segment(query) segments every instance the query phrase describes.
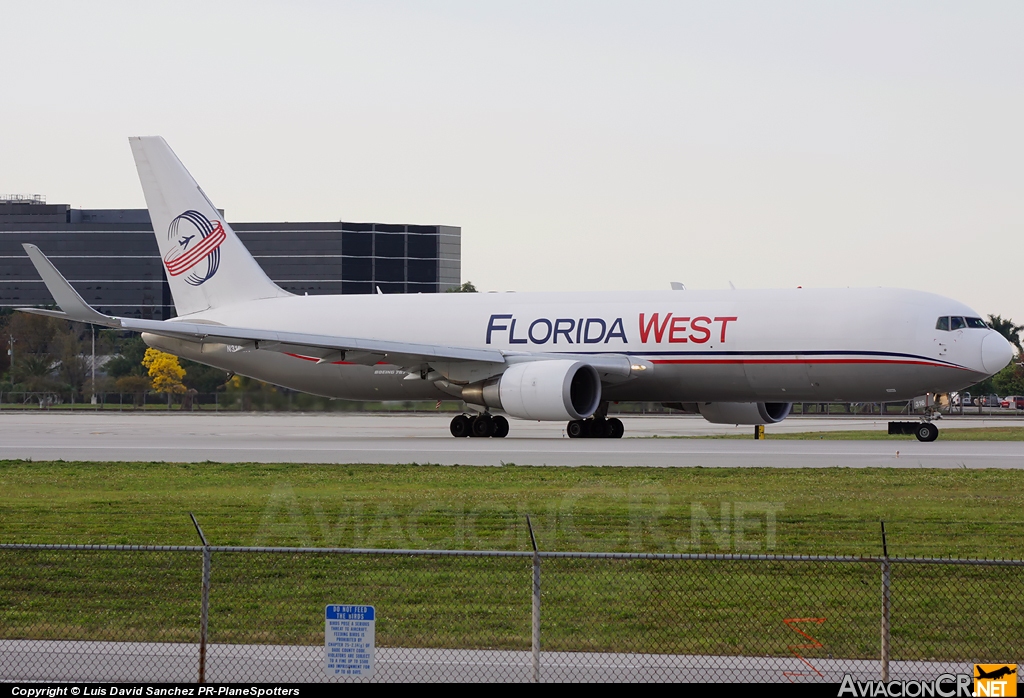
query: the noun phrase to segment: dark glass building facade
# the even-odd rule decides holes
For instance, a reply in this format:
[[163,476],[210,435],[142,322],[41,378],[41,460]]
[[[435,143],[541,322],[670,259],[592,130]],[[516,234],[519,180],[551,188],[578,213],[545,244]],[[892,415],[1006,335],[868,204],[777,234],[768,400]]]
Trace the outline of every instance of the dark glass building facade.
[[[23,242],[37,245],[54,263],[85,300],[103,313],[141,318],[164,319],[174,316],[173,304],[147,209],[88,210],[38,202],[0,201],[0,307],[51,305],[53,301],[21,246]],[[270,278],[284,289],[297,294],[375,293],[378,286],[383,293],[439,293],[461,283],[461,228],[450,226],[336,222],[308,223],[230,223],[234,230]]]

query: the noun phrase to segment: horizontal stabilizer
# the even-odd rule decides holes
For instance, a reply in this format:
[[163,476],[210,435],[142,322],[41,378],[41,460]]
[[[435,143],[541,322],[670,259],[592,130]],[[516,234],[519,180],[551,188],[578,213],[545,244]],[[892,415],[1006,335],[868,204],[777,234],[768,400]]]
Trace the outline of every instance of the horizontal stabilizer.
[[98,312],[86,303],[37,246],[25,243],[23,247],[52,296],[64,313],[39,309],[18,309],[37,314],[63,317],[70,320],[112,327],[121,327],[118,319]]
[[72,320],[67,314],[62,311],[47,309],[22,307],[24,308],[15,308],[16,311],[45,316],[66,320]]

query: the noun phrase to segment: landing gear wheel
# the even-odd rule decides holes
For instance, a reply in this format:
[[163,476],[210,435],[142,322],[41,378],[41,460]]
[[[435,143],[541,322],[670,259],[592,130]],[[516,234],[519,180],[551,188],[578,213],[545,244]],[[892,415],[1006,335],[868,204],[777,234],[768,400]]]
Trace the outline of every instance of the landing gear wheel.
[[569,438],[584,438],[588,435],[585,427],[585,423],[581,420],[574,420],[569,422],[568,423],[566,429]]
[[624,431],[624,427],[621,421],[617,418],[612,418],[607,421],[608,428],[606,433],[609,438],[617,439],[622,438]]
[[609,436],[608,421],[605,419],[594,418],[593,420],[589,420],[589,436],[592,438],[605,438]]
[[504,416],[495,416],[492,421],[493,425],[493,431],[492,436],[495,438],[503,438],[509,434],[509,422]]
[[938,427],[931,423],[923,423],[917,427],[914,433],[917,439],[922,442],[931,442],[937,439],[939,432]]
[[458,415],[452,419],[450,426],[450,431],[453,436],[458,438],[470,436],[470,420],[464,415]]
[[480,415],[471,420],[471,436],[483,438],[492,436],[494,432],[494,426],[493,421],[490,415]]

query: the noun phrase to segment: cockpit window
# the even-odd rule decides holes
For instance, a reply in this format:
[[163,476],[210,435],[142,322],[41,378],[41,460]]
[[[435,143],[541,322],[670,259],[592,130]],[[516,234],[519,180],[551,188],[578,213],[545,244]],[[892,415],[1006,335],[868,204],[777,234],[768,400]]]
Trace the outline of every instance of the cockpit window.
[[984,321],[979,318],[966,318],[959,316],[952,316],[938,318],[935,329],[944,331],[959,330],[967,328],[977,328],[984,329],[988,328]]

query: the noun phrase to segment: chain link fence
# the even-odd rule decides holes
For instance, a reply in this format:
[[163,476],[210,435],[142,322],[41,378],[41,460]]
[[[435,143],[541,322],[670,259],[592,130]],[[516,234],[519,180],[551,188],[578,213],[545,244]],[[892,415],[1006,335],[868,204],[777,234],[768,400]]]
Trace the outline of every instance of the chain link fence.
[[[381,550],[191,546],[99,546],[10,544],[0,546],[0,681],[220,682],[415,681],[648,681],[840,682],[846,673],[858,680],[935,679],[940,673],[970,673],[972,663],[1014,662],[1024,647],[1024,561],[720,554],[656,554]],[[376,608],[375,671],[370,679],[328,675],[325,669],[325,608],[330,604],[367,604]]]
[[[175,394],[169,403],[167,394],[148,391],[135,393],[102,391],[91,395],[88,391],[56,390],[22,391],[0,384],[0,411],[73,411],[220,412],[406,412],[419,413],[460,412],[467,408],[462,401],[447,400],[438,405],[434,400],[366,402],[332,399],[270,386],[260,390],[232,390],[208,393],[191,390],[183,394]],[[924,409],[914,407],[913,401],[882,403],[794,403],[791,416],[842,418],[872,417],[894,418],[924,414]],[[944,407],[941,412],[954,416],[1021,417],[1024,413],[1014,404],[1005,408],[995,405],[976,405]],[[622,415],[682,415],[679,410],[662,403],[636,402],[609,406],[610,413]]]

